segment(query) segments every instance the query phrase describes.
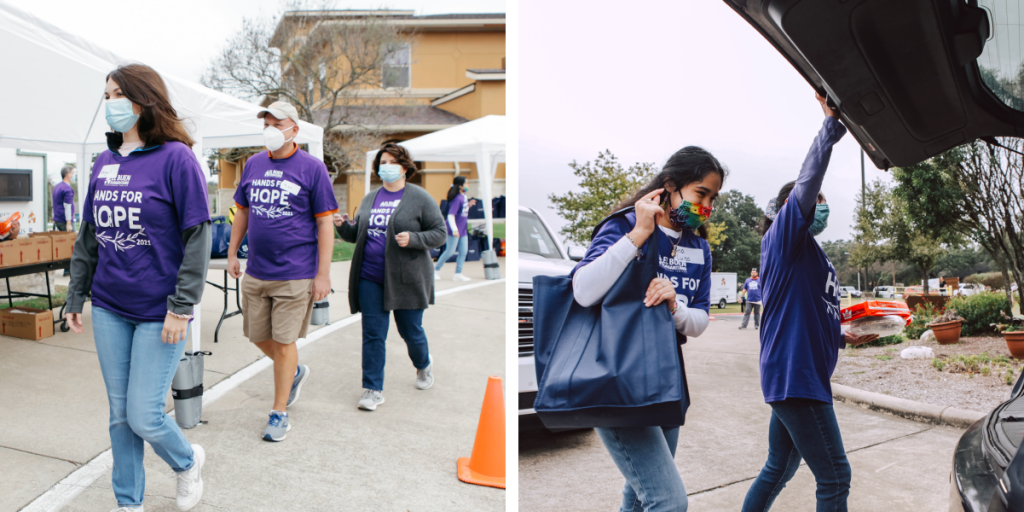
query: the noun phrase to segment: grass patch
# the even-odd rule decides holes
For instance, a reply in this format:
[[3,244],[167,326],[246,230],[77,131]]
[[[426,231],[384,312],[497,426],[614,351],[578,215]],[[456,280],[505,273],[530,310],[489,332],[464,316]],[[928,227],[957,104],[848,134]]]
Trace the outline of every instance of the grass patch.
[[332,262],[349,261],[352,259],[354,252],[355,244],[342,241],[337,241],[333,249]]
[[[26,307],[44,310],[48,309],[49,304],[46,298],[39,297],[39,298],[16,300],[12,303],[15,308],[20,307]],[[65,304],[67,295],[67,286],[55,286],[52,297],[52,303],[54,308],[59,308]],[[0,301],[0,310],[11,308],[8,301]]]
[[883,361],[888,361],[892,359],[892,356],[883,354],[884,355],[876,355],[875,358]]
[[937,358],[932,359],[932,366],[942,372],[967,374],[970,379],[979,374],[983,376],[995,376],[1001,379],[1008,385],[1013,385],[1015,372],[1019,370],[1016,366],[1016,361],[1004,355],[991,356],[988,352],[974,355],[955,355],[943,359]]

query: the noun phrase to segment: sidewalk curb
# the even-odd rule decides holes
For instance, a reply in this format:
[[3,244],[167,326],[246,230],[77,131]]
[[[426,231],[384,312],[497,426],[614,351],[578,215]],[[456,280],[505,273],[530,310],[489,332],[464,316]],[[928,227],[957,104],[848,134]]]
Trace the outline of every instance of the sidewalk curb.
[[835,398],[840,401],[853,403],[865,408],[895,415],[916,421],[937,425],[951,426],[958,428],[967,428],[980,419],[984,418],[987,413],[950,407],[945,407],[889,396],[835,383],[831,383],[832,393]]

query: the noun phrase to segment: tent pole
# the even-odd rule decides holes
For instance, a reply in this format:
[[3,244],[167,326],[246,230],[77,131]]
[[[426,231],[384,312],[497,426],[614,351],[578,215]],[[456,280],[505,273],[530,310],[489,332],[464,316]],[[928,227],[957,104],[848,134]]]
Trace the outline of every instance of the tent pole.
[[488,247],[494,250],[493,243],[493,221],[492,202],[491,179],[491,156],[486,150],[480,152],[477,158],[477,170],[481,183],[483,207],[485,216],[485,224]]

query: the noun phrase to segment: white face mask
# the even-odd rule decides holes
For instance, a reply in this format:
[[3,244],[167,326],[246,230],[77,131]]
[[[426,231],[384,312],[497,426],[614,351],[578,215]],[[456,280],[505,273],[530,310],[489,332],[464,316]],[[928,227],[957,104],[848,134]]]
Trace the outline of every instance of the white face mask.
[[[265,144],[268,149],[272,151],[275,151],[283,147],[285,143],[294,139],[294,135],[291,139],[286,140],[283,131],[269,125],[263,132],[265,139]],[[291,130],[297,126],[293,126],[285,129],[286,130]]]

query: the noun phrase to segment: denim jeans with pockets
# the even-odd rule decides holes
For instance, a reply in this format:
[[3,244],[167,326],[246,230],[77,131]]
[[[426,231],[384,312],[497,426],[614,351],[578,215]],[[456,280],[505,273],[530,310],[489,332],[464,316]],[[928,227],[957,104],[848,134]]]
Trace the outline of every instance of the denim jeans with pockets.
[[685,512],[688,505],[686,490],[674,460],[680,427],[629,427],[625,428],[595,428],[598,434],[618,468],[626,479],[620,512]]
[[91,311],[95,341],[102,374],[106,386],[110,410],[110,423],[109,430],[113,460],[112,485],[119,507],[131,507],[141,505],[144,499],[145,475],[143,463],[144,442],[148,442],[157,454],[176,472],[189,470],[194,463],[192,447],[172,417],[165,413],[166,397],[186,345],[184,341],[173,344],[161,342],[162,322],[137,322],[102,308],[94,306]]

